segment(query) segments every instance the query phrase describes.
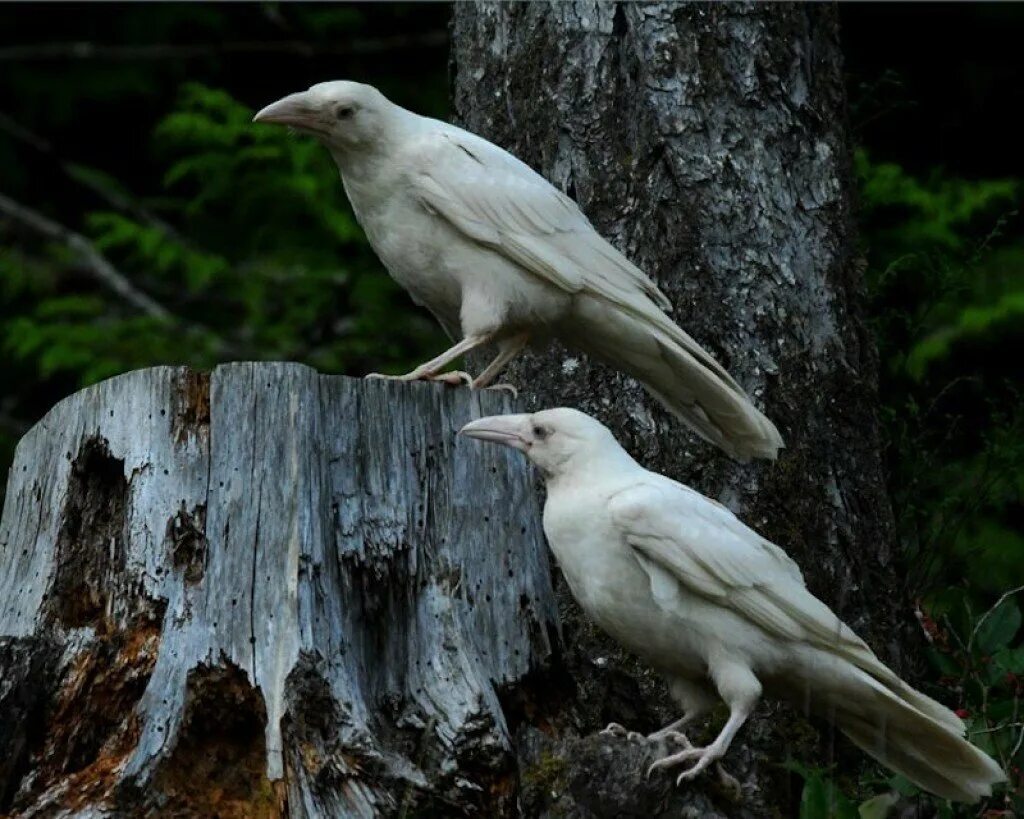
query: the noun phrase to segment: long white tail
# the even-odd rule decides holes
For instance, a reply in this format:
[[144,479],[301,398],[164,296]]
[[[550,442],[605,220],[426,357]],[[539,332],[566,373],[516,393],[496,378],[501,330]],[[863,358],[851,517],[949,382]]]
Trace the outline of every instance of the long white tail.
[[860,748],[884,765],[901,774],[919,786],[943,798],[969,803],[991,794],[992,786],[1006,780],[1005,774],[997,762],[964,739],[963,724],[955,714],[925,695],[911,688],[894,676],[895,685],[891,687],[874,675],[854,665],[839,661],[844,666],[820,677],[819,687],[828,689],[819,693],[815,711],[829,719]]
[[662,404],[704,438],[737,459],[744,460],[754,457],[774,459],[784,443],[773,423],[756,409],[747,395],[715,360],[662,312],[648,302],[641,309],[630,310],[596,298],[580,298],[577,304],[573,323],[561,334],[567,341],[636,378]]

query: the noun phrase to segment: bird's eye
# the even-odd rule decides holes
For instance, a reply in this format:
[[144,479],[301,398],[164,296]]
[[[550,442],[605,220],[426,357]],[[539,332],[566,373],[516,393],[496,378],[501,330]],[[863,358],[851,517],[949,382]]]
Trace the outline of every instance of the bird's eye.
[[350,118],[354,112],[354,108],[350,106],[342,106],[337,108],[335,113],[338,120],[342,120]]
[[536,439],[541,440],[545,439],[548,435],[548,430],[538,425],[535,425],[532,430],[533,434]]

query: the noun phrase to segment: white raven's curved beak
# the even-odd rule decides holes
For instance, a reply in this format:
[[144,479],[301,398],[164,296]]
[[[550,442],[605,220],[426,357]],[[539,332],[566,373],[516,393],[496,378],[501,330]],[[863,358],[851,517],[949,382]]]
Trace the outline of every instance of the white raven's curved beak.
[[530,420],[530,416],[525,414],[512,414],[486,417],[468,423],[460,430],[459,434],[485,441],[501,444],[525,452],[532,445],[532,436]]
[[326,132],[320,108],[307,92],[297,92],[289,95],[263,108],[254,116],[253,121],[286,125],[300,129],[322,134]]

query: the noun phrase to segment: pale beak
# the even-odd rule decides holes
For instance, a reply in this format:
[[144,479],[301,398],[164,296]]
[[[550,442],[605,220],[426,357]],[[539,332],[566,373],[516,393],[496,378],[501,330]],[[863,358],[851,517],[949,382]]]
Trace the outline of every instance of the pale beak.
[[291,126],[299,129],[327,135],[327,130],[321,114],[320,107],[312,100],[307,92],[300,92],[291,94],[265,107],[254,116],[253,121],[279,124]]
[[529,420],[530,416],[522,413],[512,415],[490,416],[470,422],[460,430],[458,434],[485,441],[501,444],[522,451],[528,450],[532,444],[531,426]]

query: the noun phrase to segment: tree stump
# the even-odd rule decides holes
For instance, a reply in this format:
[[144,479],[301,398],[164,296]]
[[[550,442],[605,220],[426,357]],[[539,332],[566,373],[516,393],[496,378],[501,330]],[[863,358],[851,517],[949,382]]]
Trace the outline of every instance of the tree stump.
[[61,402],[21,441],[11,473],[0,531],[0,812],[21,816],[158,815],[257,816],[497,815],[511,812],[516,769],[501,700],[523,697],[521,685],[546,667],[556,639],[556,612],[533,484],[523,458],[456,438],[455,431],[473,417],[510,410],[508,397],[434,385],[371,382],[321,375],[301,365],[246,363],[220,366],[211,374],[169,367],[133,372],[86,389]]

